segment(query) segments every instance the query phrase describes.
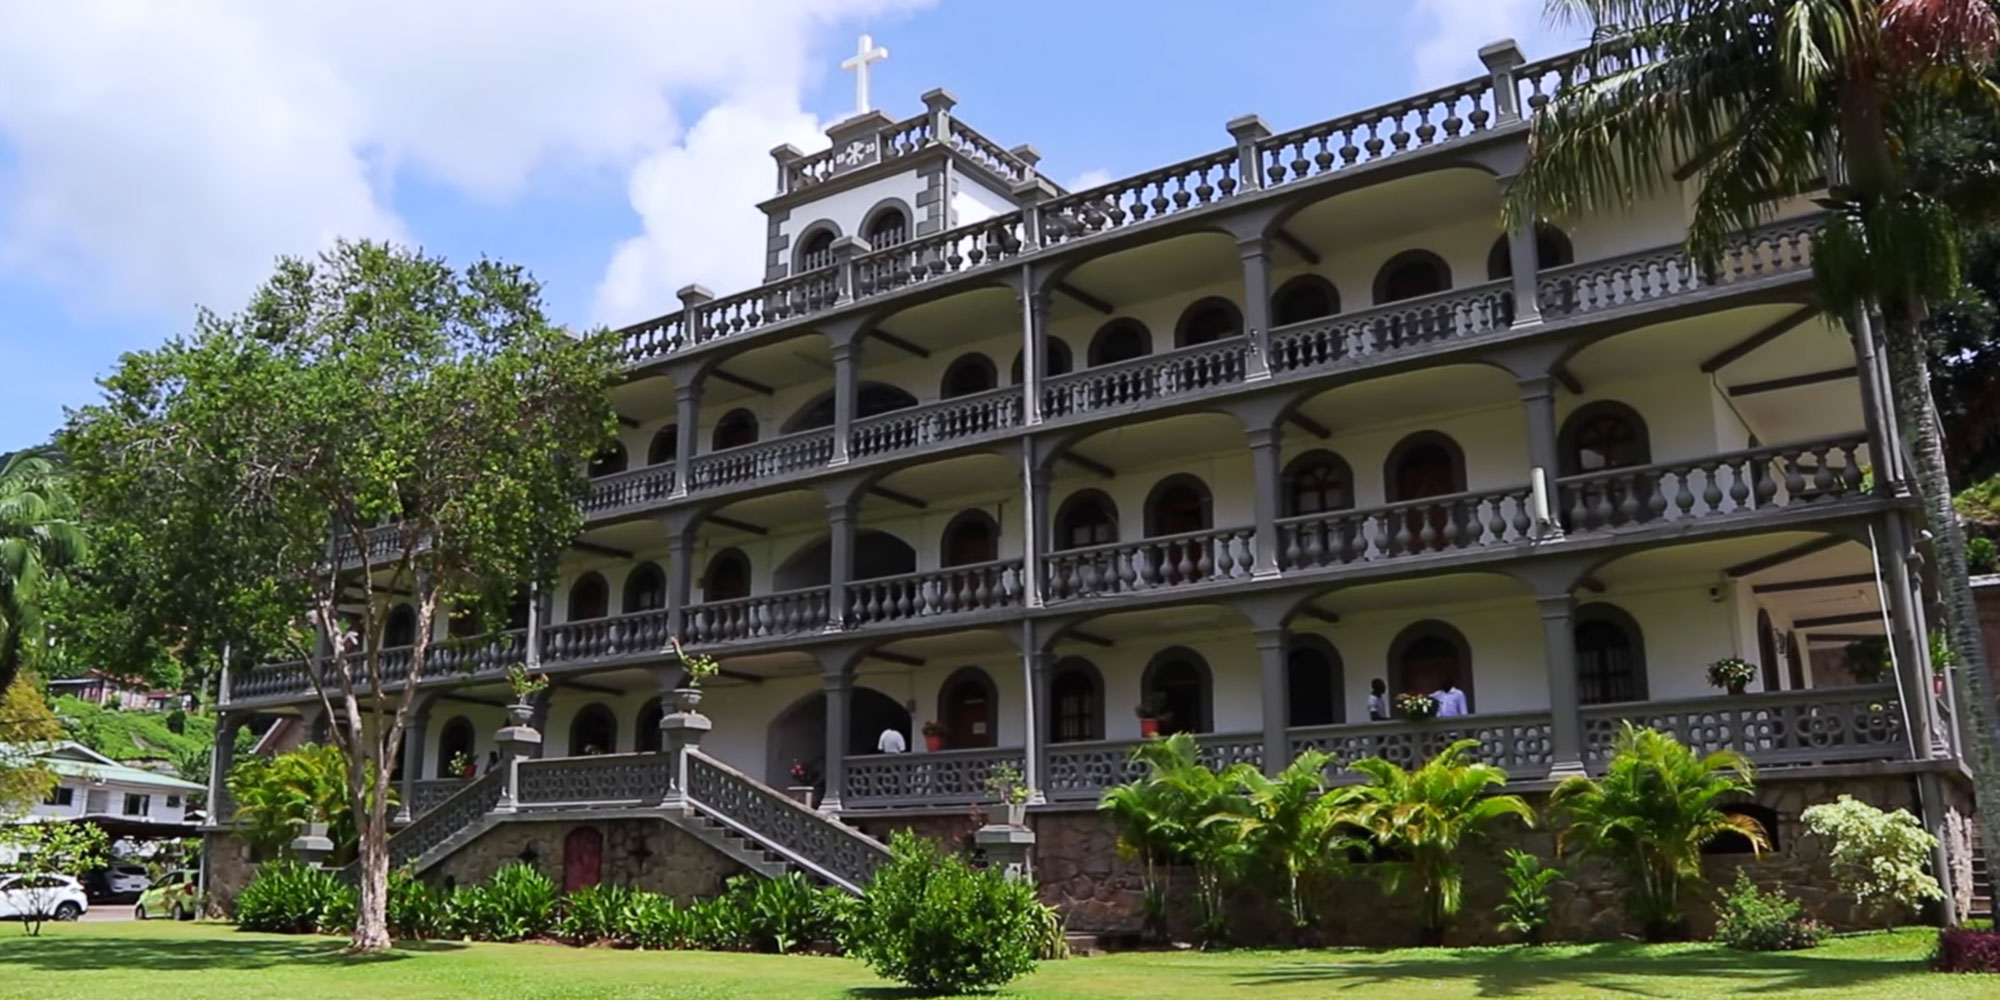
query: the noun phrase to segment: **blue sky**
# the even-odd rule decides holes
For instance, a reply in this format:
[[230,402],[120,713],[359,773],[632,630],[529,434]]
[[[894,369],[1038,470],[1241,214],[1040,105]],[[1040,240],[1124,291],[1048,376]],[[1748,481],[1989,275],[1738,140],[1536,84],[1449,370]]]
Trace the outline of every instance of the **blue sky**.
[[150,347],[188,328],[197,304],[232,312],[278,253],[309,253],[335,234],[393,235],[462,261],[484,254],[524,264],[545,282],[551,315],[568,324],[629,321],[674,307],[671,290],[696,279],[728,293],[761,268],[754,198],[769,195],[771,145],[813,132],[852,108],[852,77],[836,67],[865,30],[893,54],[874,69],[874,103],[899,116],[919,110],[918,94],[942,85],[959,97],[958,115],[1001,144],[1033,143],[1056,180],[1126,175],[1227,144],[1226,120],[1255,112],[1281,131],[1476,74],[1478,45],[1511,34],[1532,59],[1569,47],[1540,22],[1538,0],[1237,0],[1233,3],[859,0],[767,0],[721,14],[691,0],[586,0],[554,22],[539,4],[461,4],[473,22],[432,15],[389,45],[378,34],[403,9],[386,0],[380,20],[338,4],[293,17],[219,2],[205,15],[153,22],[90,0],[71,7],[0,5],[0,451],[43,441],[122,351]]

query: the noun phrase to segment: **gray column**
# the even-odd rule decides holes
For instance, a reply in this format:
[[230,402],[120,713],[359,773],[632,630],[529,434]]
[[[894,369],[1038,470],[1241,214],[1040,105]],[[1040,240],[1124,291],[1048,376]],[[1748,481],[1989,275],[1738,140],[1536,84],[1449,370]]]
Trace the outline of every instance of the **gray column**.
[[234,809],[227,789],[227,778],[235,763],[234,757],[236,736],[243,723],[243,715],[236,713],[223,713],[218,717],[212,751],[208,795],[208,826],[232,826]]
[[1911,727],[1911,751],[1914,759],[1928,759],[1951,754],[1935,711],[1935,696],[1929,660],[1929,648],[1922,610],[1913,594],[1912,576],[1903,555],[1910,551],[1911,533],[1900,512],[1890,511],[1876,523],[1875,549],[1889,603],[1889,635],[1899,676],[1898,682],[1911,709],[1906,719]]
[[1265,774],[1273,776],[1279,774],[1291,761],[1288,736],[1288,691],[1286,653],[1287,631],[1282,628],[1265,628],[1254,631],[1254,638],[1258,653],[1262,690],[1263,738],[1263,767]]
[[1549,734],[1551,753],[1551,779],[1584,773],[1582,757],[1582,734],[1572,618],[1573,598],[1567,594],[1541,596],[1538,601],[1544,636],[1550,699],[1551,726]]
[[1238,152],[1238,193],[1259,190],[1263,185],[1260,159],[1256,145],[1271,135],[1271,130],[1261,117],[1253,114],[1231,119],[1225,126],[1236,143]]
[[844,629],[848,621],[848,584],[853,578],[853,552],[855,533],[855,504],[852,498],[828,500],[827,512],[830,540],[830,566],[826,631],[838,631]]
[[829,465],[841,465],[849,461],[852,425],[858,403],[859,371],[861,356],[861,339],[858,333],[852,341],[834,343],[831,350],[834,369],[835,416],[833,453]]
[[1052,688],[1051,690],[1053,654],[1045,649],[1036,648],[1040,641],[1034,638],[1031,620],[1025,624],[1025,635],[1029,637],[1023,655],[1027,662],[1030,684],[1031,741],[1026,760],[1028,770],[1025,776],[1032,790],[1032,801],[1044,801],[1047,790],[1044,783],[1048,773],[1048,749],[1054,733]]
[[1253,575],[1259,577],[1274,576],[1280,572],[1278,557],[1280,544],[1277,522],[1281,484],[1280,453],[1282,433],[1277,427],[1259,427],[1246,430],[1253,462],[1253,499],[1256,531]]
[[1549,505],[1550,521],[1542,530],[1544,537],[1559,537],[1562,533],[1560,522],[1560,505],[1556,481],[1561,472],[1555,409],[1555,381],[1549,375],[1518,380],[1528,435],[1530,468],[1541,470]]
[[849,671],[843,669],[823,674],[823,681],[826,698],[826,723],[825,756],[822,768],[826,789],[820,808],[828,812],[839,812],[845,780],[845,760],[849,727],[849,704],[853,678]]
[[[1038,424],[1043,420],[1044,383],[1047,373],[1046,349],[1048,320],[1050,308],[1050,294],[1046,289],[1027,292],[1023,297],[1024,344],[1023,349],[1023,377],[1024,399],[1023,422],[1028,425]],[[1032,276],[1024,266],[1023,283],[1032,283]]]
[[702,385],[697,379],[678,386],[676,392],[678,414],[676,467],[672,496],[684,496],[688,492],[692,475],[692,465],[699,442],[699,422]]
[[1516,329],[1540,325],[1543,321],[1539,296],[1539,277],[1540,263],[1531,208],[1522,213],[1527,217],[1509,229],[1508,236],[1509,257],[1512,271],[1513,315],[1512,326]]
[[1253,380],[1269,377],[1271,372],[1270,355],[1270,292],[1269,269],[1270,248],[1268,239],[1261,236],[1237,241],[1243,270],[1244,297],[1243,312],[1245,332],[1249,340],[1251,356],[1247,364],[1246,377]]
[[1857,309],[1850,327],[1850,338],[1854,352],[1875,492],[1887,493],[1900,478],[1897,449],[1892,442],[1890,427],[1894,418],[1886,406],[1882,388],[1886,383],[1882,380],[1874,339],[1870,312],[1865,307]]
[[675,530],[670,527],[668,533],[668,581],[666,597],[669,635],[683,641],[687,640],[687,615],[692,599],[694,528]]
[[426,746],[431,707],[429,698],[422,698],[413,708],[403,733],[401,761],[402,778],[401,801],[397,815],[397,822],[407,823],[415,818],[414,805],[416,786],[424,771]]
[[1483,46],[1479,51],[1479,57],[1489,71],[1494,89],[1495,124],[1500,125],[1518,120],[1522,115],[1515,73],[1527,61],[1514,39],[1505,39]]
[[1044,561],[1050,547],[1049,541],[1051,516],[1050,505],[1051,485],[1049,472],[1039,466],[1032,446],[1027,444],[1024,448],[1024,478],[1029,484],[1028,494],[1029,500],[1023,511],[1024,521],[1023,582],[1025,603],[1031,607],[1043,605]]

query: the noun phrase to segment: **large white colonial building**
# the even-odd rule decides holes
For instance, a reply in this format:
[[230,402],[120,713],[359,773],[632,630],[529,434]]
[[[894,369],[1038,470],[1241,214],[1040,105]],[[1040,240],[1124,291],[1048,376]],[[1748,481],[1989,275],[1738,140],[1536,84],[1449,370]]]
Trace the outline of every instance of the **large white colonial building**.
[[[867,111],[832,126],[826,152],[778,148],[762,286],[741,290],[683,289],[679,309],[622,331],[621,446],[598,462],[583,531],[532,637],[554,685],[536,704],[539,756],[472,781],[448,772],[454,757],[484,763],[506,721],[505,655],[468,647],[437,650],[401,767],[411,826],[398,836],[397,858],[437,866],[524,821],[565,823],[564,864],[599,864],[572,833],[590,815],[724,828],[791,864],[841,875],[849,834],[779,803],[786,785],[814,785],[824,816],[874,831],[883,817],[962,816],[1002,762],[1026,774],[1041,822],[1086,821],[1102,789],[1124,778],[1146,705],[1166,731],[1192,730],[1215,759],[1281,767],[1305,747],[1412,762],[1459,735],[1527,786],[1601,765],[1621,721],[1662,727],[1696,746],[1746,751],[1773,785],[1805,776],[1890,782],[1943,834],[1960,824],[1956,730],[1927,663],[1923,568],[1912,561],[1913,510],[1878,353],[1814,304],[1811,269],[1816,207],[1802,200],[1704,271],[1681,248],[1691,189],[1613,215],[1503,231],[1502,198],[1527,157],[1527,116],[1592,69],[1578,54],[1530,63],[1508,42],[1481,52],[1489,72],[1457,85],[1282,132],[1252,115],[1214,127],[1215,152],[1078,192],[1039,174],[1036,151],[987,138],[938,90],[909,118]],[[722,661],[700,707],[712,722],[679,800],[669,793],[661,698],[677,683],[668,637]],[[228,717],[315,711],[302,664],[237,672],[224,695]],[[1471,715],[1443,722],[1369,718],[1366,700],[1377,679],[1392,693],[1459,685]],[[1811,652],[1887,633],[1895,666],[1875,677],[1812,666]],[[1760,676],[1739,694],[1710,687],[1705,667],[1726,656],[1749,660]],[[902,731],[911,753],[876,753],[884,728]]]

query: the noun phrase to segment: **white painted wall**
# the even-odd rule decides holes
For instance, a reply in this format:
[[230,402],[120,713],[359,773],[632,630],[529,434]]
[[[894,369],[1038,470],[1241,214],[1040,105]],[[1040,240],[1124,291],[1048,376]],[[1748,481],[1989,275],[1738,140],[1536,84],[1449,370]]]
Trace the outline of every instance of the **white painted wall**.
[[[916,194],[924,189],[925,183],[912,169],[795,205],[786,220],[779,224],[779,232],[791,241],[786,251],[786,263],[791,263],[797,247],[797,236],[820,220],[833,221],[842,236],[856,235],[869,210],[888,197],[900,198],[915,213]],[[913,229],[919,218],[913,215],[909,222]]]

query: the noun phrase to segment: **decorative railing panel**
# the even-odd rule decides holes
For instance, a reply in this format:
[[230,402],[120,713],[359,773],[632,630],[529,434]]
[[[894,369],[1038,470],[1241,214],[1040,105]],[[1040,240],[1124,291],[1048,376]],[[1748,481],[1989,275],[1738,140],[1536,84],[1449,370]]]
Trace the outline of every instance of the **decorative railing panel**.
[[672,756],[666,752],[647,752],[519,761],[516,802],[522,806],[571,805],[609,806],[658,803],[667,794]]
[[670,462],[592,479],[582,507],[586,515],[601,514],[612,511],[651,506],[665,501],[672,493],[675,483],[675,464]]
[[1582,711],[1584,761],[1595,770],[1607,763],[1622,723],[1659,730],[1702,753],[1729,749],[1749,756],[1755,763],[1771,765],[1907,759],[1911,751],[1903,723],[1904,714],[1895,685],[1868,686],[1585,707]]
[[1278,523],[1280,564],[1286,569],[1307,569],[1381,561],[1431,553],[1469,550],[1516,544],[1533,538],[1530,486],[1518,486],[1499,490],[1471,492],[1397,503],[1375,508],[1339,511],[1281,519]]
[[1265,186],[1272,187],[1316,177],[1465,137],[1488,129],[1494,121],[1491,76],[1484,76],[1384,106],[1315,124],[1264,139],[1256,144]]
[[824,587],[803,589],[729,601],[697,604],[687,610],[687,619],[691,636],[695,642],[721,642],[822,631],[828,624],[828,590]]
[[410,815],[414,818],[426,814],[466,787],[470,779],[453,777],[421,780],[413,783],[408,803]]
[[797,191],[817,185],[850,170],[903,157],[915,152],[930,142],[933,136],[931,115],[927,112],[883,127],[872,134],[853,139],[845,144],[802,157],[788,165],[786,172],[786,191]]
[[1546,317],[1587,315],[1679,296],[1700,290],[1785,274],[1804,274],[1811,270],[1813,240],[1822,223],[1818,217],[1784,222],[1761,229],[1727,249],[1715,271],[1704,272],[1679,244],[1615,258],[1544,270],[1539,279],[1540,308]]
[[1054,245],[1211,205],[1235,194],[1239,186],[1239,155],[1233,147],[1045,202],[1040,209],[1040,235],[1044,245]]
[[1294,757],[1309,749],[1330,754],[1329,776],[1335,777],[1358,760],[1377,756],[1407,769],[1418,767],[1459,739],[1478,740],[1474,755],[1479,761],[1504,769],[1517,776],[1545,775],[1551,763],[1551,716],[1548,712],[1477,714],[1441,720],[1376,722],[1359,724],[1296,728],[1289,731],[1289,751]]
[[692,343],[687,327],[685,311],[677,311],[620,330],[615,335],[618,339],[617,355],[619,360],[629,365],[672,354],[684,349]]
[[802,866],[857,893],[866,887],[876,869],[888,859],[887,849],[879,842],[810,809],[786,795],[755,780],[698,750],[688,751],[685,760],[688,799],[697,812],[705,814]]
[[651,652],[665,652],[669,646],[670,633],[668,613],[662,609],[549,626],[542,632],[543,658],[546,663],[621,657]]
[[1861,494],[1866,441],[1862,435],[1852,434],[1793,444],[1756,448],[1703,458],[1604,471],[1559,479],[1556,490],[1556,512],[1568,531],[1616,529],[1708,518],[1755,510],[1797,507]]
[[298,661],[257,665],[249,669],[235,669],[231,671],[228,695],[232,699],[245,699],[303,693],[312,689],[312,682],[308,672],[309,663]]
[[1023,249],[1021,212],[1012,212],[932,235],[920,237],[858,255],[854,260],[856,289],[861,296],[873,295],[974,269],[1018,255]]
[[1141,541],[1054,552],[1048,555],[1044,565],[1046,600],[1062,600],[1179,587],[1250,576],[1255,558],[1255,528],[1237,527],[1159,537]]
[[810,271],[768,283],[748,291],[712,301],[693,310],[694,343],[700,343],[735,336],[744,332],[812,314],[840,304],[839,269],[829,267]]
[[846,779],[842,807],[875,807],[905,805],[958,804],[995,800],[987,782],[999,765],[1011,765],[1017,773],[1026,770],[1022,749],[981,749],[920,753],[888,754],[849,757],[845,764]]
[[504,787],[505,773],[503,769],[496,769],[478,778],[461,784],[459,790],[418,817],[409,825],[392,835],[388,843],[390,868],[394,869],[414,861],[430,851],[445,844],[454,836],[476,824],[499,804]]
[[851,582],[848,586],[848,625],[853,626],[1019,606],[1023,589],[1022,560],[1007,560],[935,571]]
[[1018,388],[1003,388],[882,414],[858,420],[852,425],[850,454],[855,459],[912,450],[935,444],[978,437],[1018,427],[1022,418],[1022,391]]
[[[1146,740],[1123,740],[1062,743],[1051,744],[1047,750],[1047,772],[1042,778],[1045,794],[1056,799],[1093,799],[1099,797],[1105,789],[1146,777],[1146,766],[1133,759],[1133,750],[1145,744]],[[1239,763],[1262,767],[1263,742],[1260,734],[1204,734],[1196,737],[1201,760],[1210,767],[1218,769]]]
[[1043,384],[1043,415],[1050,417],[1125,408],[1135,404],[1244,381],[1248,346],[1241,336],[1222,341],[1052,377]]
[[[368,530],[365,535],[368,548],[368,559],[373,563],[397,557],[402,553],[403,543],[400,524],[385,524]],[[335,562],[343,563],[359,560],[358,549],[350,535],[343,533],[333,539],[332,557]]]
[[695,458],[690,464],[689,488],[696,491],[762,480],[825,466],[832,458],[834,451],[834,433],[830,428],[788,435],[766,441],[724,450]]
[[970,127],[959,121],[954,121],[949,131],[949,142],[953,149],[1010,185],[1033,179],[1036,173],[1033,167]]
[[1489,283],[1397,302],[1350,314],[1332,316],[1274,329],[1270,337],[1272,370],[1286,372],[1325,368],[1408,351],[1418,347],[1484,335],[1508,329],[1513,319],[1512,287],[1506,282]]

